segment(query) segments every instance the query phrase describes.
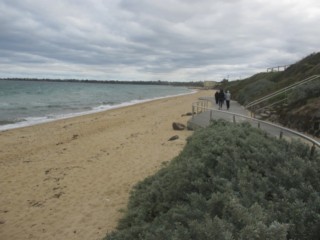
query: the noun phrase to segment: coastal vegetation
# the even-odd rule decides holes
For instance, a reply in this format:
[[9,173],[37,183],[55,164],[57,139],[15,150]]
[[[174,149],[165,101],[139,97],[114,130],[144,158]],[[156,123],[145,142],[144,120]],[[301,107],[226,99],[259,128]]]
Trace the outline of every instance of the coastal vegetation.
[[[306,84],[300,85],[299,87],[285,93],[287,95],[278,97],[287,100],[269,108],[265,108],[257,114],[262,113],[264,119],[267,120],[280,123],[285,126],[295,129],[302,132],[306,132],[316,137],[320,137],[320,77]],[[313,76],[320,75],[320,53],[314,53],[291,65],[283,71],[279,72],[266,72],[256,74],[246,79],[237,81],[230,82],[224,81],[220,86],[221,88],[230,90],[232,94],[233,99],[238,101],[240,104],[245,105],[255,100],[288,86]],[[276,102],[280,99],[274,98],[274,102]]]
[[222,121],[215,121],[207,128],[198,130],[189,138],[183,151],[169,163],[165,163],[162,169],[154,175],[137,184],[132,191],[127,208],[115,231],[108,233],[104,240],[131,239],[179,239],[183,240],[206,239],[267,239],[271,240],[292,239],[317,239],[320,234],[320,157],[318,152],[310,158],[309,146],[296,141],[291,143],[267,135],[263,131],[253,128],[248,124],[235,124]]
[[[264,72],[256,74],[248,78],[242,80],[232,81],[233,82],[224,81],[220,87],[225,89],[229,89],[233,94],[234,99],[238,101],[240,104],[245,105],[254,100],[273,92],[293,84],[314,75],[320,75],[320,52],[318,53],[314,53],[291,65],[283,71],[275,72]],[[305,95],[302,91],[300,95]],[[314,82],[309,83],[314,85]],[[307,94],[306,98],[310,97]]]

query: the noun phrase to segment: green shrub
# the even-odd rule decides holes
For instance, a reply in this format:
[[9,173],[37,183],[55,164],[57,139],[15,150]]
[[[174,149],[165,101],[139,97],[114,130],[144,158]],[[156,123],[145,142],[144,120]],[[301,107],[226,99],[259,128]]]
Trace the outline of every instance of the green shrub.
[[246,104],[254,100],[258,99],[271,93],[298,82],[311,76],[320,74],[320,52],[314,53],[289,66],[285,71],[277,72],[264,72],[256,74],[248,78],[241,80],[237,81],[233,81],[220,85],[224,89],[229,89],[232,94],[232,98],[242,104]]
[[314,80],[314,81],[307,84],[301,86],[301,87],[294,89],[292,93],[288,96],[288,103],[291,105],[304,105],[307,101],[308,99],[315,98],[320,96],[320,80],[318,79],[319,80]]
[[240,104],[244,104],[244,105],[260,97],[261,96],[265,95],[270,92],[273,88],[275,84],[275,83],[267,79],[260,79],[251,84],[246,86],[239,91],[237,100],[238,100]]
[[217,121],[207,128],[195,132],[180,155],[157,173],[136,185],[132,191],[125,216],[120,221],[116,230],[106,236],[106,240],[127,239],[173,239],[177,240],[212,239],[268,239],[272,240],[291,239],[317,239],[320,234],[320,157],[318,153],[310,160],[309,155],[309,147],[297,142],[290,143],[267,136],[262,131],[253,128],[248,124],[238,125],[221,121]]

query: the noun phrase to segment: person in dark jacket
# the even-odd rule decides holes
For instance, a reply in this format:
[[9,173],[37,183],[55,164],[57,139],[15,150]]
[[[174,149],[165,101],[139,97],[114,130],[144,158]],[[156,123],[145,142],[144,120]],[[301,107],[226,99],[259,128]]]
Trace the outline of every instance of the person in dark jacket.
[[220,89],[219,95],[218,96],[219,106],[219,110],[221,110],[225,99],[225,95],[223,89]]
[[215,99],[217,106],[219,102],[219,93],[217,90],[215,93]]

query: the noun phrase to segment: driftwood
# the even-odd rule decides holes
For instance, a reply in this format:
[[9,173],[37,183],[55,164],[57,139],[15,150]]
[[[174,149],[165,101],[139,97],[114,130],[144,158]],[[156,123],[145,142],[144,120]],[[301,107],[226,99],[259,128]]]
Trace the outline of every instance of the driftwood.
[[189,113],[182,114],[181,116],[192,116],[192,112],[187,112]]
[[172,136],[171,139],[170,137],[168,141],[173,141],[179,139],[179,136],[177,135]]

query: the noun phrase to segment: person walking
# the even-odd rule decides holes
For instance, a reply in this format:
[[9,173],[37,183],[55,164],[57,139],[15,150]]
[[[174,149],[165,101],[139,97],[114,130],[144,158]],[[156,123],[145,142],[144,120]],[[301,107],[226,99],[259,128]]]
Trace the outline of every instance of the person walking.
[[219,110],[221,110],[225,99],[225,95],[223,89],[220,89],[219,95],[218,96],[219,106]]
[[229,90],[228,89],[225,95],[225,97],[227,109],[228,111],[230,107],[231,94]]
[[219,93],[217,90],[215,93],[215,99],[217,106],[219,102]]

